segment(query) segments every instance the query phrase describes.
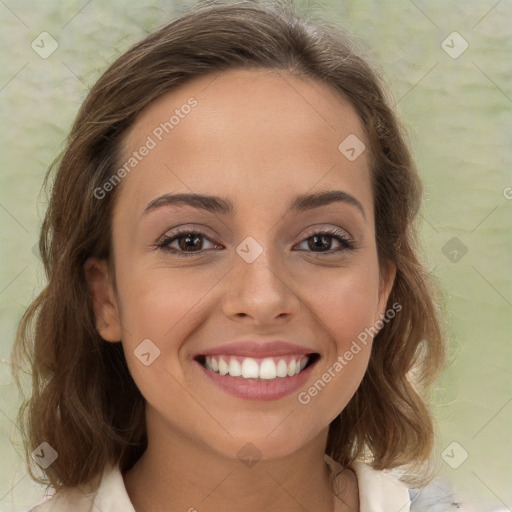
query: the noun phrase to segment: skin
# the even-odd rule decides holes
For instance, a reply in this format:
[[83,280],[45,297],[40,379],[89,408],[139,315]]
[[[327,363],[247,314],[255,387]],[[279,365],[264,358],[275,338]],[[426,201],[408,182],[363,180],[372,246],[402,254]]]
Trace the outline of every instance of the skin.
[[[236,510],[246,512],[359,510],[357,479],[350,469],[340,475],[342,501],[333,496],[323,457],[330,422],[341,412],[355,392],[367,368],[371,341],[306,405],[299,404],[296,392],[276,401],[248,401],[226,394],[203,377],[192,357],[199,352],[231,341],[281,339],[311,348],[321,356],[309,378],[306,390],[348,349],[359,333],[382,317],[394,277],[394,268],[382,273],[378,264],[368,150],[350,162],[337,147],[350,134],[354,134],[369,147],[363,126],[353,107],[339,94],[323,83],[271,70],[235,70],[197,78],[158,98],[139,115],[125,140],[125,157],[142,145],[155,128],[192,96],[199,103],[122,181],[113,215],[114,258],[117,286],[114,290],[105,261],[90,257],[85,266],[100,334],[107,342],[122,342],[131,375],[147,401],[148,450],[124,476],[125,486],[137,512],[197,510],[201,512]],[[216,214],[184,205],[165,206],[143,216],[146,205],[161,194],[185,192],[229,197],[237,208],[233,215]],[[155,247],[156,242],[178,225],[203,230],[202,253],[183,258]],[[295,195],[338,189],[358,199],[365,214],[352,204],[337,202],[297,214],[284,214]],[[307,244],[315,232],[328,227],[341,229],[354,241],[354,250],[326,254]],[[235,250],[247,236],[253,237],[264,250],[254,262],[248,264]],[[162,353],[147,367],[133,354],[138,345],[149,337]],[[251,468],[241,463],[236,453],[249,442],[257,447],[261,458]],[[333,251],[341,247],[336,238],[327,238],[327,248]],[[180,251],[179,239],[171,246]]]

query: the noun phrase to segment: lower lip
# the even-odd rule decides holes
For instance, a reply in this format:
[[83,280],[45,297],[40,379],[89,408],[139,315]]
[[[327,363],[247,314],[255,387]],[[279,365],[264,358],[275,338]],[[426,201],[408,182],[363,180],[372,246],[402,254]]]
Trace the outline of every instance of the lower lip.
[[271,380],[235,377],[228,375],[222,375],[207,369],[198,361],[194,361],[199,367],[203,374],[215,385],[225,392],[235,397],[250,400],[270,401],[282,398],[296,391],[304,386],[316,362],[309,366],[297,375],[290,377],[277,378]]

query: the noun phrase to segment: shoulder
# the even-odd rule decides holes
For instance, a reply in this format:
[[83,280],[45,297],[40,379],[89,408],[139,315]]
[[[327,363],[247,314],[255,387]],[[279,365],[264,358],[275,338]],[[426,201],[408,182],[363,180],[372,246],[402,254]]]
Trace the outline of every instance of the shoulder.
[[90,512],[94,498],[94,494],[85,494],[81,492],[76,488],[72,488],[68,489],[63,489],[56,493],[48,497],[41,503],[32,508],[27,512],[63,512],[71,510],[75,512]]
[[[399,479],[397,475],[390,471],[383,471],[377,470],[365,463],[356,461],[349,466],[357,476],[361,512],[375,512],[385,510],[399,510],[403,512],[450,512],[461,511],[461,504],[456,501],[447,483],[435,480],[420,489],[412,489]],[[335,475],[343,470],[341,465],[326,456],[326,461]]]
[[62,489],[41,503],[30,509],[28,512],[68,512],[71,510],[74,512],[94,512],[101,510],[112,512],[135,512],[127,494],[122,475],[118,466],[107,466],[104,471],[98,486],[94,491],[90,486],[84,486]]
[[409,489],[411,497],[411,512],[452,512],[456,510],[463,512],[466,508],[455,495],[447,481],[439,480],[434,480],[421,489]]
[[410,499],[409,490],[406,484],[388,472],[376,470],[369,465],[356,461],[349,466],[355,473],[357,478],[359,493],[360,508],[361,512],[371,512],[383,510],[400,510],[405,512],[409,512]]

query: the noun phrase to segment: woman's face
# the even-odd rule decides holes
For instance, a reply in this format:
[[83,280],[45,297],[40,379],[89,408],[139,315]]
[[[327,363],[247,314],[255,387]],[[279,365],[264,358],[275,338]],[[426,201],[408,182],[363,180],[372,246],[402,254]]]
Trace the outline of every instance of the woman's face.
[[233,458],[250,441],[264,458],[282,457],[313,441],[326,438],[328,426],[352,398],[366,370],[371,348],[371,337],[364,345],[357,338],[384,315],[394,272],[385,280],[378,267],[369,165],[368,143],[361,122],[352,106],[324,84],[268,70],[236,70],[198,78],[157,99],[139,115],[126,139],[119,169],[125,164],[113,216],[113,239],[117,292],[100,282],[107,272],[103,262],[91,259],[86,266],[95,299],[96,315],[108,324],[97,327],[105,341],[121,341],[132,377],[148,403],[147,418],[159,433],[178,434]]

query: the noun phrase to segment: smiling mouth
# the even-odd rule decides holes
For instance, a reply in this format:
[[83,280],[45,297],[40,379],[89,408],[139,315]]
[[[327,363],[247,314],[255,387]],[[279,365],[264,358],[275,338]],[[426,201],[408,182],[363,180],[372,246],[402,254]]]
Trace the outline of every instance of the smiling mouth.
[[235,355],[215,355],[210,356],[200,355],[195,358],[203,367],[210,371],[222,376],[228,375],[232,377],[238,377],[242,379],[263,380],[272,380],[292,377],[301,373],[307,368],[314,364],[321,356],[317,353],[313,353],[302,355],[287,355],[261,358],[247,357]]

